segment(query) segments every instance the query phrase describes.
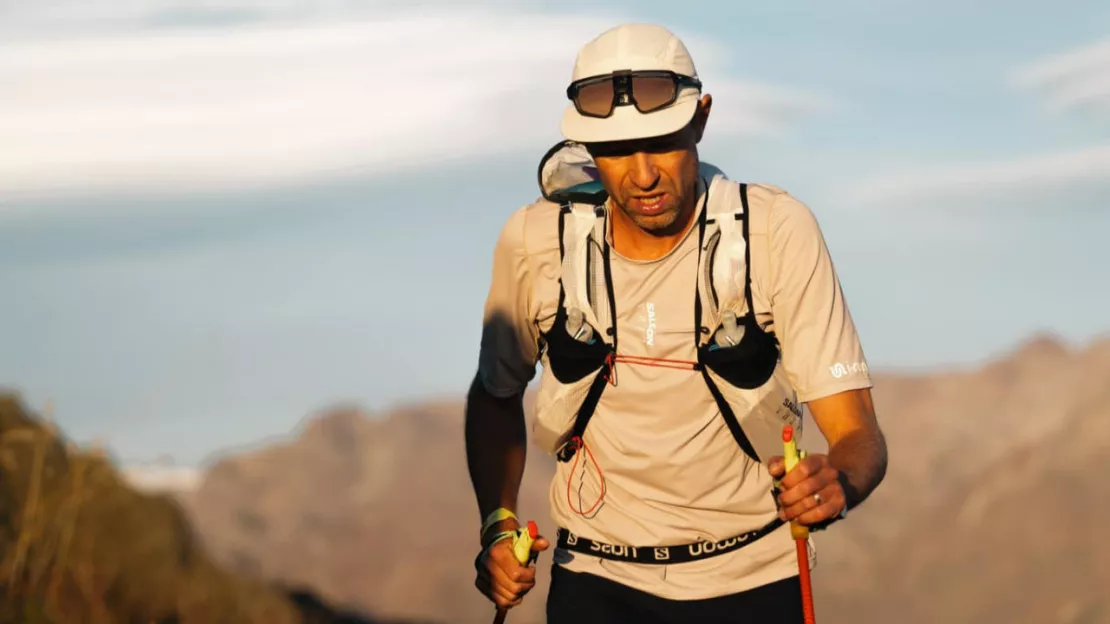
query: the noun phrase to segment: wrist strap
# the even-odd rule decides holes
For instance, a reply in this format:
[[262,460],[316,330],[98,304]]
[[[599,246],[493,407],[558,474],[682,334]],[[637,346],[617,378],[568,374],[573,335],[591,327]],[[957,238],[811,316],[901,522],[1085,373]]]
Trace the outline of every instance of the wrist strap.
[[499,507],[489,514],[482,525],[480,535],[484,536],[489,529],[496,523],[506,519],[516,519],[517,517],[513,511],[503,507]]
[[514,530],[507,530],[498,533],[489,539],[483,541],[483,551],[484,551],[496,543],[507,537],[515,537],[516,531]]

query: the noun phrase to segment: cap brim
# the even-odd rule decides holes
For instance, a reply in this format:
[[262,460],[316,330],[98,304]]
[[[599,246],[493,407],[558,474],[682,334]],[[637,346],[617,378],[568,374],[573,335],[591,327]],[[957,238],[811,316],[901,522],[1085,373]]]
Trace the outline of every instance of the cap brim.
[[579,113],[571,102],[567,107],[562,118],[561,131],[566,139],[581,143],[592,143],[641,139],[671,134],[680,130],[689,123],[697,109],[699,98],[697,89],[684,89],[674,104],[667,108],[645,114],[640,113],[634,106],[617,106],[610,117],[604,119],[584,116]]

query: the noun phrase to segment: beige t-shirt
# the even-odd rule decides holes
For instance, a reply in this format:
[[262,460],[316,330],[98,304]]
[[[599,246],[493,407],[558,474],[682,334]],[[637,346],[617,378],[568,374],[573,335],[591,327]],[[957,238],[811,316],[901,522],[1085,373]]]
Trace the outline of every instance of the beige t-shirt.
[[[607,386],[583,437],[586,446],[571,461],[559,463],[549,492],[553,522],[577,535],[614,544],[650,546],[721,540],[765,525],[777,515],[766,466],[748,459],[732,436],[703,379],[697,371],[617,363],[617,385]],[[766,185],[748,185],[753,300],[761,327],[776,334],[781,344],[783,366],[802,403],[847,390],[872,386],[863,351],[820,229],[809,208],[780,189]],[[540,333],[551,328],[559,299],[558,205],[541,200],[517,210],[506,222],[495,249],[491,286],[485,307],[479,373],[487,389],[497,397],[522,392],[535,375],[540,358]],[[693,308],[698,260],[696,228],[692,228],[674,251],[655,261],[634,261],[613,251],[611,261],[619,350],[624,355],[696,361]],[[663,565],[612,561],[568,551],[556,551],[554,560],[572,570],[590,572],[660,596],[675,599],[697,599],[738,592],[798,573],[795,550],[786,525],[732,553],[686,563]],[[708,201],[722,198],[724,189],[714,185]]]

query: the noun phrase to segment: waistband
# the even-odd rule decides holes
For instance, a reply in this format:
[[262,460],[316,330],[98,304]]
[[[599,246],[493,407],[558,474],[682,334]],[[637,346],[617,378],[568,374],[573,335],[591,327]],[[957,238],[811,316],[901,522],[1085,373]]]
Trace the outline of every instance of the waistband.
[[768,524],[758,529],[715,542],[701,541],[686,544],[663,546],[645,546],[613,545],[577,535],[561,527],[557,533],[557,547],[567,550],[611,560],[649,564],[675,564],[705,559],[735,551],[769,534],[785,523],[777,517]]

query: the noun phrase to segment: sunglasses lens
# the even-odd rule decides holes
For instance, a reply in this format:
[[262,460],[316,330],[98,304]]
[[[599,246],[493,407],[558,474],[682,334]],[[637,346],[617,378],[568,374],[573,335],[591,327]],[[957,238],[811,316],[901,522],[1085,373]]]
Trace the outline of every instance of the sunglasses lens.
[[676,94],[676,84],[671,78],[663,76],[633,76],[632,81],[632,90],[638,110],[642,113],[647,113],[663,107],[671,103]]
[[583,85],[578,88],[576,102],[579,109],[583,114],[603,117],[608,116],[612,108],[614,96],[614,86],[612,80],[604,80]]

